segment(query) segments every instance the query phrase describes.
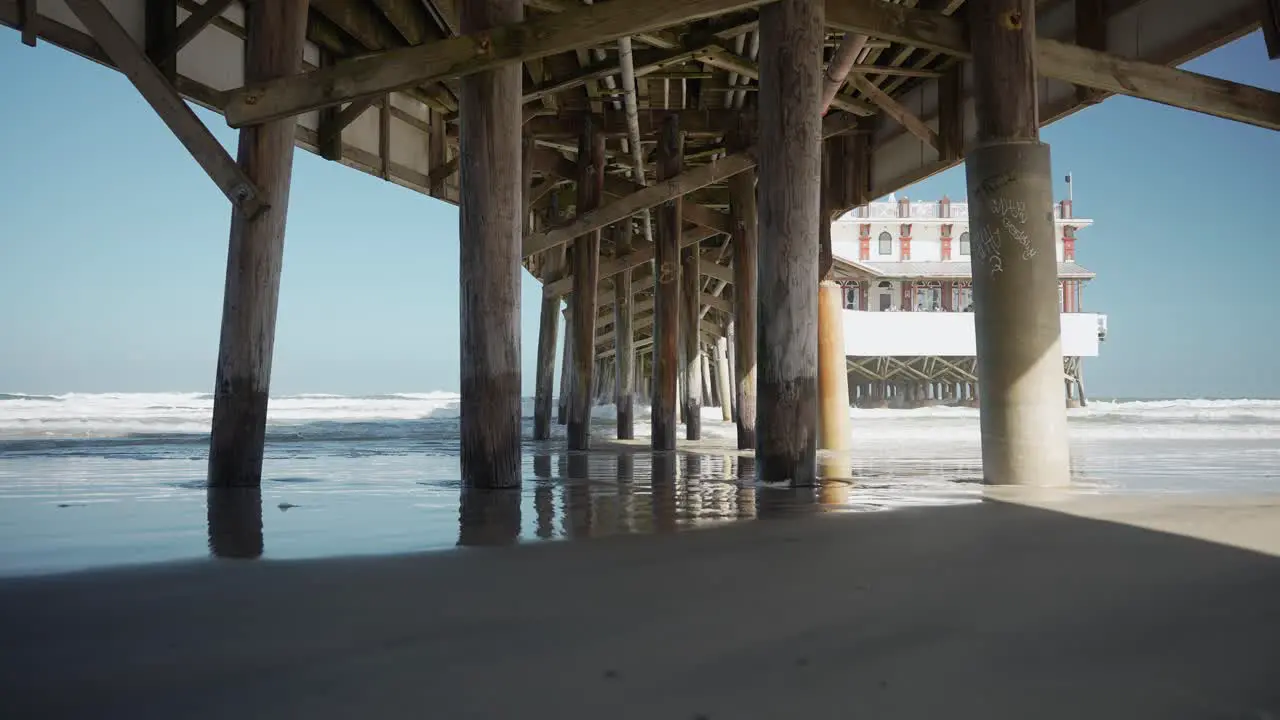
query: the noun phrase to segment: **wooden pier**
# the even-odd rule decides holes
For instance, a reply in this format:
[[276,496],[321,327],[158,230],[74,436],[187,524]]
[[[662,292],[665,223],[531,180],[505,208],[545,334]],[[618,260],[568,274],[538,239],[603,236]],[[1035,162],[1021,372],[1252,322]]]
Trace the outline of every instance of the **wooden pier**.
[[[974,368],[958,369],[950,391],[981,405],[986,481],[1003,484],[1059,484],[1068,478],[1061,382],[1080,374],[1059,362],[1052,252],[1052,218],[1029,209],[1049,204],[1050,156],[1039,127],[1118,93],[1276,130],[1280,128],[1280,94],[1173,67],[1261,26],[1272,58],[1280,56],[1277,5],[1260,0],[586,0],[0,0],[0,23],[16,28],[27,45],[46,41],[122,71],[231,202],[231,233],[209,466],[212,486],[259,484],[293,151],[298,147],[460,207],[462,479],[470,487],[509,487],[521,483],[520,268],[543,281],[533,436],[551,436],[555,342],[564,301],[566,343],[559,394],[570,449],[588,449],[593,400],[617,401],[620,439],[633,436],[635,397],[652,403],[654,449],[678,448],[678,413],[695,441],[703,402],[719,403],[738,424],[738,446],[756,451],[759,480],[813,485],[817,446],[838,444],[846,431],[831,432],[845,396],[885,399],[883,384],[848,376],[839,356],[818,348],[841,348],[838,312],[819,313],[819,281],[829,279],[831,216],[968,160],[974,231],[973,273],[979,350]],[[238,157],[227,154],[183,100],[216,110],[241,132]]]

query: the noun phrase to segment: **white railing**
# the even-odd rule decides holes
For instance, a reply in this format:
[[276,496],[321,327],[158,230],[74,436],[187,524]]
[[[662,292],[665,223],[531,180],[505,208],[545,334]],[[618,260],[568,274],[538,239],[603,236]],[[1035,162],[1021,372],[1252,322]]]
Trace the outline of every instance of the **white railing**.
[[[950,210],[948,218],[942,216],[940,203],[934,202],[910,202],[908,210],[910,216],[902,219],[968,219],[968,203],[950,203]],[[850,218],[881,220],[889,220],[901,218],[899,204],[895,202],[874,202],[853,209],[843,217]]]
[[[949,214],[943,218],[941,204],[937,202],[908,202],[908,217],[901,217],[899,202],[874,202],[854,208],[840,219],[847,221],[858,219],[885,220],[904,219],[948,219],[967,220],[969,216],[969,202],[951,202],[949,206]],[[1063,219],[1062,203],[1053,203],[1052,212],[1055,219]]]

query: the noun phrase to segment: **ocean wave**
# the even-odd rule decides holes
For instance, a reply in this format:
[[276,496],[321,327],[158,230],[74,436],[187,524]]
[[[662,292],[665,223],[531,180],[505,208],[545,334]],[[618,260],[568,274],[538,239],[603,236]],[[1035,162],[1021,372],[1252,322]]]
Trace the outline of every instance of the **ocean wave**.
[[[0,395],[0,437],[8,439],[167,437],[208,435],[214,397],[208,393],[76,393],[45,395],[11,393]],[[273,397],[268,411],[269,440],[349,440],[410,437],[428,428],[422,422],[457,420],[461,397],[452,391],[354,396],[316,393]],[[1067,411],[1073,436],[1105,435],[1109,437],[1280,437],[1280,401],[1247,399],[1235,400],[1186,399],[1157,401],[1093,401],[1088,407]],[[937,406],[913,409],[850,409],[854,436],[870,441],[946,440],[967,441],[977,438],[976,408]],[[721,421],[719,408],[703,408],[704,432],[711,437],[730,439],[734,433],[733,425]],[[599,423],[611,423],[616,411],[610,404],[594,407],[593,416]],[[637,431],[648,431],[648,406],[636,407]],[[522,399],[522,417],[532,418],[533,398]]]

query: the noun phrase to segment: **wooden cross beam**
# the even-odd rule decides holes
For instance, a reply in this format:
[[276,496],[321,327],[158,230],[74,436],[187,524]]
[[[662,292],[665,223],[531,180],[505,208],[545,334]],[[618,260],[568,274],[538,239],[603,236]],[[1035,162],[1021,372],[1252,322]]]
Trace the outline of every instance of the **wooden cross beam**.
[[267,205],[267,198],[198,118],[156,66],[149,59],[100,0],[65,0],[66,4],[89,31],[107,56],[128,78],[188,151],[244,217],[253,217]]
[[850,69],[850,73],[923,78],[934,78],[943,75],[942,71],[914,68],[909,68],[881,65],[856,64]]
[[[756,166],[755,148],[732,154],[708,164],[689,169],[670,179],[638,190],[552,229],[525,237],[522,252],[524,258],[564,244],[579,236],[630,217],[645,209],[650,208],[711,184],[716,183]],[[822,134],[824,138],[856,130],[856,117],[836,112],[822,119]]]
[[[704,307],[713,308],[727,313],[732,311],[732,303],[728,300],[709,293],[703,292],[700,297],[700,302]],[[613,302],[607,302],[601,306],[603,312],[597,316],[596,327],[601,328],[613,324],[614,320],[612,308]],[[651,296],[642,300],[632,303],[633,315],[651,311],[655,302]]]
[[755,166],[754,150],[732,155],[709,164],[686,170],[672,179],[638,190],[590,212],[579,215],[569,222],[547,231],[531,235],[524,239],[522,256],[527,257],[567,243],[577,237],[630,217],[642,211],[722,180]]
[[224,112],[230,126],[238,127],[294,115],[370,95],[378,95],[414,85],[436,83],[505,65],[599,44],[627,36],[764,4],[766,0],[614,0],[602,3],[572,7],[559,14],[543,16],[520,23],[410,47],[399,48],[349,60],[292,77],[248,85],[229,92]]
[[[633,331],[643,330],[651,327],[656,323],[652,305],[646,311],[636,313],[633,317]],[[614,330],[597,333],[595,338],[597,357],[602,354],[601,348],[607,348],[611,342],[616,341],[616,334]],[[707,328],[700,328],[705,334],[710,332],[709,322]],[[644,343],[644,339],[636,340],[637,345]],[[682,326],[681,331],[683,335],[684,328]]]
[[[683,219],[688,222],[705,227],[720,233],[728,234],[729,230],[727,215],[703,205],[686,202],[683,207]],[[548,151],[545,155],[540,155],[538,162],[545,172],[567,180],[577,178],[577,164],[560,154]],[[614,175],[606,175],[604,182],[605,194],[614,198],[629,195],[646,187],[628,179]]]
[[[693,109],[671,110],[642,109],[636,113],[641,136],[657,135],[664,120],[671,115],[678,116],[681,128],[686,138],[699,136],[718,137],[724,134],[725,127],[733,126],[743,111],[722,109],[712,110],[699,110]],[[581,113],[555,116],[545,114],[530,119],[525,126],[525,132],[541,139],[571,139],[580,135],[583,118]],[[596,115],[602,133],[611,137],[628,137],[628,128],[625,113],[611,109],[606,109]]]
[[733,281],[733,273],[732,268],[713,262],[704,262],[700,264],[700,274],[720,281],[726,284],[731,284]]
[[[712,322],[703,320],[699,324],[699,328],[702,338],[712,342],[723,335],[723,329]],[[596,336],[595,341],[597,348],[596,354],[598,359],[614,355],[612,348],[603,350],[599,349],[615,339],[615,334],[612,330]],[[633,332],[654,326],[654,314],[650,312],[634,319]],[[636,340],[635,344],[636,350],[653,343],[652,338]]]
[[373,0],[374,4],[403,38],[408,45],[416,45],[442,37],[446,34],[439,31],[430,17],[421,0]]
[[433,18],[442,29],[447,30],[450,35],[460,35],[460,26],[459,11],[457,7],[457,0],[426,0],[427,6]]
[[[698,59],[703,63],[759,81],[759,69],[756,64],[725,49],[718,47],[712,47],[698,54]],[[855,115],[868,116],[874,114],[873,108],[864,101],[847,95],[837,94],[830,105]]]
[[1280,93],[1165,66],[1120,57],[1041,37],[1036,44],[1039,74],[1079,85],[1151,101],[1274,130],[1280,130]]
[[829,28],[866,35],[880,39],[944,54],[968,56],[969,51],[966,27],[962,21],[942,14],[877,0],[827,0],[825,10],[825,23]]
[[170,44],[161,49],[156,56],[157,60],[170,60],[176,57],[180,50],[192,40],[216,18],[220,16],[231,4],[233,0],[206,0],[206,2],[188,16],[174,31]]
[[939,149],[940,143],[938,135],[911,111],[878,87],[864,75],[858,74],[850,74],[847,79],[873,103],[901,125],[909,132],[925,142],[934,149]]
[[429,172],[427,182],[428,187],[433,188],[432,193],[436,194],[436,188],[440,188],[440,194],[443,194],[443,183],[458,170],[460,162],[460,156],[455,155],[443,164],[434,168]]
[[[599,271],[602,278],[609,278],[621,272],[641,266],[654,259],[654,246],[636,248],[626,256],[601,261]],[[568,275],[543,285],[544,298],[559,297],[572,293],[572,276]],[[703,228],[697,228],[683,231],[680,241],[681,248],[692,246],[718,233]]]
[[[633,66],[635,77],[639,78],[659,71],[668,66],[682,63],[692,59],[701,51],[751,27],[755,23],[739,20],[732,20],[700,32],[692,33],[676,46],[655,51],[639,52],[633,54]],[[620,63],[615,59],[586,68],[571,76],[546,82],[526,91],[522,100],[527,103],[597,80],[622,73]]]
[[[589,82],[620,74],[621,68],[615,60],[587,67],[570,76],[545,82],[531,88],[527,88],[523,95],[523,103],[529,103],[583,85]],[[637,78],[656,72],[669,65],[679,64],[690,60],[713,39],[707,39],[704,44],[690,47],[659,51],[636,58],[635,71]]]
[[[1046,38],[1038,38],[1036,49],[1038,74],[1097,90],[1130,96],[1275,130],[1280,128],[1280,93],[1165,66],[1126,58]],[[827,0],[826,25],[848,32],[857,32],[962,58],[971,57],[965,23],[960,18],[875,0]]]
[[360,116],[379,102],[382,98],[371,96],[353,101],[340,109],[336,106],[325,110],[318,129],[318,134],[320,147],[325,149],[324,156],[328,159],[337,161],[341,159],[340,151],[342,131]]

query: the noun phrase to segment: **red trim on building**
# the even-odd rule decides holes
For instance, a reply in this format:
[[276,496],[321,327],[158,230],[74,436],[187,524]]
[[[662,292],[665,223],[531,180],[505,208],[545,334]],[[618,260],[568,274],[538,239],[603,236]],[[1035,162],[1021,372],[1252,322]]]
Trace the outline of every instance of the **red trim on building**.
[[1075,227],[1067,225],[1063,229],[1063,256],[1064,262],[1073,262],[1075,259]]
[[900,261],[909,261],[911,258],[911,231],[912,225],[908,223],[900,225]]
[[952,224],[943,224],[941,227],[941,260],[946,261],[951,260],[952,254]]
[[859,261],[870,261],[870,236],[871,224],[859,224]]
[[942,307],[943,310],[949,312],[953,310],[953,283],[950,281],[944,281],[941,283]]

